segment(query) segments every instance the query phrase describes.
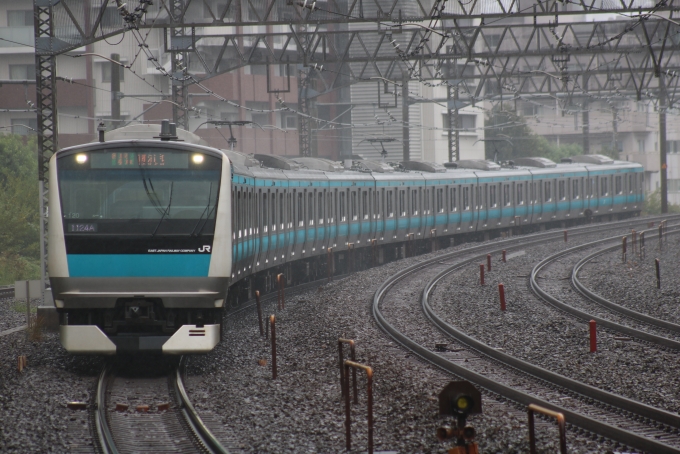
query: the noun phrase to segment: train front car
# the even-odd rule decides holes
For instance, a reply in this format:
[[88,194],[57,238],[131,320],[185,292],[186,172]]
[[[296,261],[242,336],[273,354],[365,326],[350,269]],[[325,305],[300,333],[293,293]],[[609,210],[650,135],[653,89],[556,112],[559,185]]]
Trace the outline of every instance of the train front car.
[[107,354],[148,352],[168,354],[202,353],[212,350],[220,339],[221,316],[231,275],[231,170],[229,161],[219,150],[177,142],[138,140],[89,144],[61,150],[52,157],[50,164],[50,181],[56,182],[49,190],[49,236],[48,265],[53,295],[60,317],[60,333],[62,345],[68,352],[83,354]]

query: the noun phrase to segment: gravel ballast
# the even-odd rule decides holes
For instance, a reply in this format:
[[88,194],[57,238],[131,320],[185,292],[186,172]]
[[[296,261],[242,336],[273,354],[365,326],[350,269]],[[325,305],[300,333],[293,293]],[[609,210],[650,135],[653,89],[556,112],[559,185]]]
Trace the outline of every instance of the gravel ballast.
[[[354,339],[357,343],[358,360],[374,368],[375,450],[405,452],[445,452],[451,443],[439,443],[434,435],[436,427],[449,420],[438,416],[437,395],[448,382],[455,379],[414,358],[389,340],[375,324],[370,313],[370,305],[374,292],[383,281],[399,270],[433,256],[429,254],[369,270],[296,297],[287,302],[285,310],[277,312],[278,380],[271,380],[270,348],[268,342],[260,338],[256,313],[252,310],[229,317],[224,342],[212,354],[192,358],[189,365],[188,391],[198,410],[221,420],[224,425],[231,428],[244,452],[344,452],[344,407],[340,398],[339,375],[337,363],[337,341],[339,337]],[[470,417],[469,422],[476,427],[481,452],[528,452],[526,413],[510,404],[503,404],[486,393],[484,415]],[[365,394],[360,394],[360,404],[352,409],[353,450],[358,452],[366,450]],[[568,438],[570,452],[605,452],[616,449],[612,444],[570,432]],[[539,442],[543,452],[556,452],[557,432],[553,426],[545,425],[538,428]],[[468,283],[477,281],[476,275],[465,277],[461,287],[473,290],[465,297],[487,311],[485,304],[495,300],[496,296],[480,294]],[[487,318],[469,313],[461,324],[481,326]],[[541,337],[541,326],[553,335],[550,322],[544,319],[534,336]],[[550,246],[540,246],[533,259],[545,257]],[[526,324],[514,328],[523,337],[527,337]],[[488,329],[494,333],[493,342],[498,340],[498,328],[495,323]],[[527,349],[549,350],[539,342]],[[428,342],[433,345],[440,340],[435,334]],[[485,293],[496,286],[488,285],[481,289]],[[274,307],[270,305],[264,313],[274,313]],[[576,325],[580,337],[585,332]],[[421,290],[413,287],[414,296]]]

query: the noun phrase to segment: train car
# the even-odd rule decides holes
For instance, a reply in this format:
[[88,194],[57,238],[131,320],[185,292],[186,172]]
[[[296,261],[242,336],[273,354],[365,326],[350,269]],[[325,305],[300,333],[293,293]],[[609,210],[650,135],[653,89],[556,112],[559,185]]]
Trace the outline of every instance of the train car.
[[283,272],[288,283],[300,283],[331,274],[348,273],[369,263],[378,264],[437,246],[448,246],[454,239],[466,237],[488,238],[501,232],[538,230],[551,226],[566,226],[593,219],[611,220],[639,214],[643,201],[642,166],[595,155],[575,157],[569,162],[556,164],[544,158],[525,158],[503,165],[486,160],[460,161],[443,165],[417,161],[391,163],[357,160],[347,167],[325,159],[248,155],[174,140],[166,131],[159,140],[121,140],[77,146],[61,150],[51,158],[51,172],[48,259],[51,286],[61,323],[60,330],[62,345],[71,353],[100,354],[151,352],[166,354],[204,353],[213,349],[220,339],[223,309],[253,297],[254,290],[272,291],[277,275]]
[[60,315],[60,335],[63,346],[72,353],[114,354],[118,352],[156,351],[168,354],[178,354],[210,351],[219,341],[221,316],[232,274],[231,166],[229,160],[219,150],[180,142],[138,140],[88,144],[61,150],[50,160],[50,192],[48,269],[56,307]]

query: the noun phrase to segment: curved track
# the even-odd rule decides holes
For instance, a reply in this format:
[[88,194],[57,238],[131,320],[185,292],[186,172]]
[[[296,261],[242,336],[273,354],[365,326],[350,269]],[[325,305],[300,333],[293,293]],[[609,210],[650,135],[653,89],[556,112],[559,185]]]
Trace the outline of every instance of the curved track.
[[[662,336],[646,331],[619,323],[595,314],[578,309],[545,290],[538,282],[539,274],[548,267],[563,258],[587,249],[604,245],[618,240],[622,237],[618,236],[592,242],[562,251],[546,258],[535,266],[530,275],[530,285],[532,290],[538,297],[559,309],[585,322],[593,319],[601,326],[638,339],[665,347],[680,350],[680,340]],[[625,320],[634,321],[633,325],[638,324],[650,325],[657,329],[661,328],[669,333],[672,337],[680,335],[680,326],[633,311],[599,297],[586,289],[577,279],[577,274],[580,269],[587,261],[600,254],[620,248],[620,243],[593,253],[582,259],[573,267],[570,277],[570,281],[581,295],[588,300],[596,303]],[[668,233],[678,233],[677,229]]]
[[[564,413],[569,423],[635,448],[657,453],[680,453],[680,416],[593,387],[559,375],[507,355],[489,346],[476,341],[443,321],[429,307],[428,298],[433,289],[440,280],[460,267],[479,260],[480,246],[454,254],[450,254],[415,265],[398,273],[383,283],[374,296],[372,309],[376,321],[393,339],[422,358],[449,372],[474,382],[490,391],[524,405],[535,403]],[[406,294],[416,281],[428,280],[420,296],[420,302],[428,320],[449,337],[456,340],[458,347],[447,353],[435,353],[403,333],[383,315],[382,306],[392,303],[399,304],[399,294]],[[503,247],[507,249],[513,246],[512,240],[492,245],[497,248]],[[454,265],[449,261],[457,255],[472,255],[466,258],[460,258]],[[485,245],[484,252],[488,252],[489,246]],[[428,279],[433,273],[437,275],[432,279]],[[525,240],[521,247],[528,246]]]
[[216,453],[225,454],[229,452],[213,435],[203,422],[193,407],[185,391],[182,378],[182,371],[185,365],[185,359],[181,358],[179,366],[169,366],[165,373],[140,376],[130,375],[109,364],[102,370],[97,385],[95,419],[96,433],[101,451],[105,454],[144,452],[182,453]]

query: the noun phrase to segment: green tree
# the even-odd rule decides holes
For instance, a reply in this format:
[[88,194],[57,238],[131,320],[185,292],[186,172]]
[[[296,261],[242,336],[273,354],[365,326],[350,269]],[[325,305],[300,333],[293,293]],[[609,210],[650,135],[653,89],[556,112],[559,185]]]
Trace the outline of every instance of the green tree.
[[[648,215],[661,215],[661,196],[660,189],[656,189],[655,191],[651,193],[646,195],[645,200],[643,211],[643,214]],[[668,203],[668,213],[680,213],[680,206]]]
[[40,257],[39,242],[39,197],[37,173],[37,148],[35,139],[25,140],[23,136],[9,135],[0,135],[0,284],[10,284],[15,280],[37,278],[39,274],[39,261]]
[[576,144],[558,145],[551,144],[547,139],[534,133],[527,124],[524,118],[509,110],[501,110],[495,109],[487,115],[485,135],[485,152],[488,159],[496,158],[500,161],[512,160],[521,157],[545,157],[557,162],[566,157],[582,154],[582,147]]

